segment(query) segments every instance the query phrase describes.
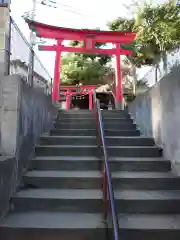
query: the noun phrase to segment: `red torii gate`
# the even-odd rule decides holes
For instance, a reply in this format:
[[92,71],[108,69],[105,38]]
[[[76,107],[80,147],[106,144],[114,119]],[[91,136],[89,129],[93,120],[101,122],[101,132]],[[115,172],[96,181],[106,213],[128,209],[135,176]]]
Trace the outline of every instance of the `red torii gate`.
[[[131,55],[132,51],[128,50],[124,50],[120,48],[120,44],[131,44],[136,37],[136,33],[132,32],[128,33],[129,32],[121,32],[105,31],[85,29],[74,29],[52,26],[37,22],[27,19],[26,21],[28,24],[30,29],[36,33],[37,37],[51,39],[55,39],[58,44],[50,46],[45,45],[39,46],[39,50],[50,51],[56,51],[56,56],[54,74],[54,78],[52,99],[55,101],[58,101],[60,97],[59,89],[60,87],[60,74],[61,54],[63,51],[66,52],[87,53],[92,54],[99,54],[116,55],[116,69],[117,73],[116,80],[116,102],[119,107],[121,106],[123,99],[122,81],[121,72],[120,59],[120,55]],[[64,46],[63,43],[64,40],[71,40],[84,41],[84,47],[74,47]],[[95,44],[99,42],[100,43],[110,43],[115,44],[116,48],[110,49],[102,49],[96,48]]]

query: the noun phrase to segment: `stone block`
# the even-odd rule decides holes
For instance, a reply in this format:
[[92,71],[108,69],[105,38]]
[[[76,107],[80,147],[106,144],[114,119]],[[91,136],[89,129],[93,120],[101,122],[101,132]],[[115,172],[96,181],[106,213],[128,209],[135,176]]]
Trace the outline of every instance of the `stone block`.
[[0,49],[0,75],[8,75],[9,71],[9,57],[10,57],[9,55],[10,53],[4,49]]
[[20,87],[21,83],[18,75],[11,75],[6,77],[5,77],[2,84],[3,86],[2,94],[3,96],[3,103],[4,101],[3,107],[6,112],[6,110],[11,111],[17,111],[19,108],[19,103],[20,91]]
[[0,7],[0,27],[1,31],[5,32],[8,36],[9,34],[10,18],[10,13],[9,9],[5,7],[6,8]]
[[16,176],[17,171],[15,167],[16,162],[15,158],[13,158],[9,156],[0,156],[0,204],[0,220],[6,214],[9,209],[9,202],[10,198],[14,192],[15,188]]
[[15,156],[17,144],[17,140],[18,122],[18,112],[16,111],[10,111],[5,110],[3,113],[1,123],[1,139],[2,149],[3,153],[7,154],[11,156]]

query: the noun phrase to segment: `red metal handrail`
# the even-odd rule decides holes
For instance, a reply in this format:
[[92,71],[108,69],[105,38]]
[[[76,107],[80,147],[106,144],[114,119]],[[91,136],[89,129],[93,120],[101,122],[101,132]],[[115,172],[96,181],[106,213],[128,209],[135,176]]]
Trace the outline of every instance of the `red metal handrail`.
[[104,159],[103,179],[103,190],[104,210],[104,215],[106,222],[108,218],[108,210],[109,206],[111,210],[112,220],[113,226],[114,240],[119,240],[119,227],[118,218],[116,212],[116,206],[115,201],[114,194],[111,177],[111,173],[109,167],[107,150],[105,142],[104,130],[103,126],[102,115],[100,107],[100,103],[98,99],[96,97],[96,93],[94,90],[94,111],[96,119],[97,125],[97,133],[99,145],[103,151]]

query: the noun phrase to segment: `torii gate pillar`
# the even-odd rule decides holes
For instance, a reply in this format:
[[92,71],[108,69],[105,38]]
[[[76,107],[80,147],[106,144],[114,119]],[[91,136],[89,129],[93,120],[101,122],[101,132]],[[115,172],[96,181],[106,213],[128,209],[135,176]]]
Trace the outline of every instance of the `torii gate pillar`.
[[53,90],[52,94],[52,98],[54,101],[58,101],[60,98],[59,89],[60,91],[60,78],[61,62],[61,46],[62,40],[58,40],[57,43],[56,57],[55,60],[54,77]]
[[116,109],[123,109],[123,94],[122,77],[121,70],[120,53],[120,44],[118,43],[116,43],[116,96],[115,94],[116,98]]

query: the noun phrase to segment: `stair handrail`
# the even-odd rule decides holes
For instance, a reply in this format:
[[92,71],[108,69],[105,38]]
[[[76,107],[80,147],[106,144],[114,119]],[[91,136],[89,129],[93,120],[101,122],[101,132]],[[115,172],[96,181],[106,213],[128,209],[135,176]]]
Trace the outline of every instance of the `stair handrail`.
[[103,181],[104,209],[104,213],[105,221],[109,220],[108,219],[108,197],[109,199],[109,203],[111,211],[112,216],[113,230],[114,236],[114,240],[119,240],[119,224],[117,215],[116,208],[114,193],[113,187],[112,185],[111,174],[108,161],[108,155],[105,140],[104,128],[103,124],[102,115],[102,111],[100,108],[100,103],[99,99],[97,99],[96,95],[96,91],[94,90],[93,92],[94,108],[95,113],[96,117],[97,126],[97,130],[99,145],[102,147],[104,156],[104,169],[103,176],[104,180]]

